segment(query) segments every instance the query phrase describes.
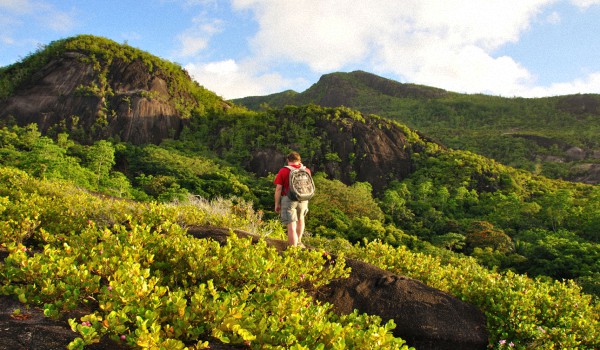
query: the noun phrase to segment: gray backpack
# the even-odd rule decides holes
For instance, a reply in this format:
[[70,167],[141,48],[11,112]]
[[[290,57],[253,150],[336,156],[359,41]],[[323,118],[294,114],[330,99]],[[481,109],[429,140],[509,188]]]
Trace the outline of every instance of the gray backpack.
[[290,170],[289,181],[289,189],[287,193],[287,197],[293,201],[306,201],[310,199],[314,196],[315,190],[315,186],[311,174],[307,171],[305,166],[302,166],[298,169],[291,166],[285,166]]

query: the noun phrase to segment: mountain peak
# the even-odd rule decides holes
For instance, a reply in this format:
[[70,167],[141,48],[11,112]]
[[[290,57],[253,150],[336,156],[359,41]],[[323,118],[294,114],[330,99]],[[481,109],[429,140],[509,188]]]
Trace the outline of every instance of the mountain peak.
[[[265,103],[273,107],[282,107],[287,104],[294,104],[299,105],[312,103],[326,107],[349,106],[364,105],[364,101],[371,101],[375,105],[382,105],[376,101],[387,98],[394,98],[424,100],[444,97],[450,93],[445,90],[416,84],[402,83],[360,70],[349,72],[336,72],[322,75],[318,81],[302,93],[289,94],[279,93],[260,97],[256,96],[232,100],[251,109],[258,109],[260,105]],[[378,110],[375,106],[371,109],[361,109],[366,113],[373,113]]]

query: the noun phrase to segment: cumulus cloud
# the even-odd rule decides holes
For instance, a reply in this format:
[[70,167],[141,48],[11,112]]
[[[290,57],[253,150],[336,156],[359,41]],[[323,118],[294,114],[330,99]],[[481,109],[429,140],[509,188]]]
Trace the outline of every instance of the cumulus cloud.
[[584,92],[589,93],[600,93],[600,72],[596,72],[587,75],[586,77],[573,80],[569,82],[563,82],[555,83],[545,87],[539,86],[528,88],[524,88],[520,91],[515,91],[514,96],[533,97],[558,96],[561,95],[576,94]]
[[222,21],[219,19],[210,19],[203,15],[199,15],[193,19],[193,26],[178,36],[180,46],[175,55],[179,57],[190,57],[198,54],[207,47],[212,36],[222,31]]
[[226,99],[230,99],[254,95],[263,95],[278,91],[293,83],[276,73],[258,73],[257,67],[252,67],[252,63],[244,63],[240,64],[229,58],[228,60],[205,63],[191,63],[184,66],[184,67],[194,79],[202,84],[206,88],[216,93]]
[[366,62],[375,72],[393,74],[411,82],[433,85],[462,92],[480,92],[484,90],[500,93],[517,90],[521,85],[531,82],[532,78],[526,69],[510,57],[494,57],[494,50],[519,39],[520,35],[529,28],[530,24],[552,0],[493,0],[482,2],[467,2],[460,0],[415,0],[403,1],[385,0],[374,2],[351,0],[343,2],[328,0],[300,0],[289,2],[274,0],[233,0],[233,7],[240,10],[252,10],[259,24],[259,29],[251,42],[257,60],[268,62],[280,62],[289,61],[308,65],[314,72],[325,73],[348,68]]
[[[598,91],[594,74],[576,81],[563,83],[541,88],[536,86],[536,79],[525,66],[512,57],[496,53],[507,44],[516,43],[536,23],[560,24],[561,19],[559,11],[546,12],[557,0],[493,0],[474,2],[459,0],[381,0],[374,2],[355,0],[338,1],[332,0],[231,0],[232,8],[240,12],[251,13],[259,29],[249,38],[250,52],[243,70],[233,61],[218,62],[222,70],[218,84],[225,86],[228,81],[236,91],[232,95],[246,95],[275,92],[275,88],[286,81],[282,76],[265,74],[262,68],[272,66],[306,66],[315,74],[362,69],[403,81],[434,86],[463,93],[484,93],[508,96],[533,96],[541,93],[554,94],[564,91]],[[216,73],[210,73],[211,63],[193,67],[197,77],[214,78]],[[583,9],[600,4],[600,0],[571,0],[572,4]],[[263,82],[269,86],[260,89]]]

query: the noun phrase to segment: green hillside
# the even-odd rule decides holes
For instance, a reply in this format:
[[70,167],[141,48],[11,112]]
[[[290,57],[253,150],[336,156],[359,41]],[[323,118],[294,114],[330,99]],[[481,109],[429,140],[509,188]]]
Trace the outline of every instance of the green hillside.
[[252,209],[230,200],[199,201],[194,199],[166,204],[135,202],[93,195],[63,181],[39,180],[13,168],[2,166],[0,170],[0,223],[3,261],[0,265],[0,293],[17,297],[23,302],[42,307],[47,317],[58,317],[71,310],[81,308],[90,310],[88,316],[68,321],[79,336],[69,347],[77,350],[106,336],[136,348],[203,349],[210,339],[259,349],[269,345],[275,348],[334,349],[341,346],[365,349],[401,349],[403,341],[390,335],[393,323],[382,325],[378,317],[354,314],[339,317],[329,312],[330,306],[317,304],[307,292],[345,274],[343,260],[340,256],[334,269],[322,269],[327,256],[322,249],[366,261],[393,272],[421,280],[477,306],[487,315],[491,347],[503,349],[502,343],[513,344],[515,348],[568,348],[593,349],[599,347],[600,308],[573,283],[530,278],[510,272],[500,273],[481,267],[474,260],[441,252],[424,254],[378,242],[354,246],[340,238],[330,240],[312,236],[306,243],[322,248],[314,251],[292,249],[279,256],[272,248],[231,236],[227,246],[221,247],[215,242],[195,239],[186,233],[186,227],[205,225],[245,229],[257,234],[277,237],[276,223],[263,221]]
[[[541,98],[513,98],[482,95],[459,94],[421,85],[405,84],[360,71],[348,73],[335,73],[324,75],[319,81],[302,93],[288,92],[259,97],[247,97],[232,101],[254,110],[268,106],[276,108],[291,104],[298,105],[312,103],[328,107],[344,106],[359,110],[365,114],[375,114],[397,120],[434,138],[451,148],[471,151],[496,160],[504,164],[542,174],[549,177],[576,180],[581,178],[596,184],[600,179],[589,179],[585,177],[586,164],[600,164],[600,158],[593,153],[600,151],[600,95],[576,95]],[[566,152],[573,147],[581,148],[587,155],[582,154],[575,159],[570,159]]]
[[[378,342],[385,348],[403,348],[405,342],[391,335],[392,324],[382,324],[377,317],[362,315],[336,316],[309,296],[312,289],[344,274],[343,256],[333,269],[322,269],[329,252],[360,259],[395,273],[415,278],[477,306],[486,314],[491,348],[569,348],[590,349],[599,348],[600,297],[600,187],[552,179],[498,162],[470,151],[449,149],[395,119],[363,113],[346,107],[323,107],[312,104],[250,111],[239,107],[223,108],[219,97],[195,84],[177,66],[131,48],[102,40],[94,53],[111,57],[122,50],[147,58],[150,67],[172,67],[180,96],[188,96],[178,107],[188,120],[180,136],[154,144],[136,145],[109,138],[81,145],[67,130],[43,135],[35,124],[23,126],[8,118],[0,123],[0,293],[43,308],[49,317],[58,317],[76,308],[87,307],[89,316],[70,322],[81,338],[71,345],[76,350],[106,334],[133,347],[203,348],[210,339],[255,348],[332,349],[347,347],[370,349]],[[311,200],[306,242],[318,250],[289,250],[280,255],[263,243],[256,245],[233,237],[225,247],[187,235],[189,226],[212,226],[243,230],[265,237],[284,238],[284,232],[273,211],[273,173],[258,175],[250,170],[255,153],[285,154],[292,149],[301,152],[304,162],[315,172],[316,196]],[[362,166],[372,155],[359,152],[359,139],[373,131],[402,136],[407,170],[382,180],[376,192],[372,183],[358,180]],[[453,94],[426,87],[410,86],[398,91],[392,82],[387,88],[391,101],[400,101],[407,111],[451,106],[464,97],[473,104],[479,97],[483,102],[472,109],[492,108],[491,101],[505,99]],[[70,51],[89,50],[89,36],[59,42],[0,72],[5,97],[21,84],[32,84],[36,64],[53,55],[60,55],[66,42]],[[326,135],[347,136],[347,131],[361,130],[342,147]],[[481,114],[482,124],[496,122],[494,116]],[[558,123],[558,115],[548,114],[548,124]],[[526,100],[552,111],[542,100]],[[595,115],[587,112],[579,116],[584,123]],[[432,102],[417,107],[425,94]],[[392,95],[414,96],[395,100]],[[198,108],[213,103],[221,107]],[[564,106],[558,97],[555,106]]]

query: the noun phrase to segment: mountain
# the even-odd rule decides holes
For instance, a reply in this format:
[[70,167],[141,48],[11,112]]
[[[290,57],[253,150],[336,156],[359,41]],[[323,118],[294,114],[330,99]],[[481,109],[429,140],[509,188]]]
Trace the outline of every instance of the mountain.
[[104,38],[86,35],[56,41],[20,62],[0,69],[0,119],[11,119],[22,125],[36,122],[43,133],[55,133],[67,131],[79,141],[90,143],[94,140],[110,137],[135,144],[158,143],[163,139],[177,136],[189,119],[191,112],[202,114],[211,110],[228,108],[229,104],[212,92],[196,84],[181,67],[126,45],[121,45]]
[[426,134],[451,148],[467,150],[492,158],[508,165],[539,173],[549,177],[593,184],[600,183],[600,118],[600,95],[590,94],[527,99],[523,98],[507,98],[495,96],[461,94],[421,85],[401,83],[362,71],[347,73],[334,73],[323,75],[318,82],[302,93],[287,91],[270,95],[247,97],[231,101],[257,111],[266,106],[278,108],[288,105],[316,104],[329,107],[344,106],[359,110],[364,114],[375,114],[396,120]]
[[[223,99],[193,82],[179,66],[103,38],[82,36],[54,42],[18,63],[0,70],[0,241],[0,293],[43,307],[43,315],[57,317],[83,305],[87,315],[69,323],[81,335],[70,347],[81,348],[105,334],[120,344],[181,349],[186,345],[205,348],[209,339],[255,347],[264,342],[282,346],[333,347],[333,340],[359,349],[390,340],[391,325],[372,327],[366,314],[334,315],[313,302],[312,296],[335,299],[342,314],[356,309],[394,319],[404,317],[396,329],[404,334],[406,326],[422,326],[423,304],[434,305],[428,298],[394,312],[402,297],[395,292],[420,293],[400,276],[416,279],[472,305],[485,314],[489,348],[512,342],[515,348],[537,347],[599,348],[597,298],[600,294],[600,187],[538,176],[550,167],[543,158],[558,157],[567,150],[572,163],[585,165],[597,139],[595,95],[526,100],[452,93],[438,89],[394,82],[366,73],[329,75],[309,93],[337,103],[349,96],[362,105],[388,109],[388,118],[346,107],[325,107],[299,101],[303,94],[288,91],[277,96],[281,104],[289,96],[299,104],[253,111]],[[318,193],[311,200],[304,242],[316,249],[272,251],[261,238],[254,243],[230,235],[234,229],[285,240],[287,235],[274,210],[273,177],[290,150],[298,150],[313,173]],[[535,172],[519,170],[473,152],[445,147],[444,143],[492,151],[525,168],[533,163]],[[11,303],[13,309],[0,315],[8,329],[34,315]],[[341,254],[384,270],[362,269],[357,261],[348,264],[360,279],[342,276]],[[200,227],[228,236],[226,243],[201,237]],[[315,283],[332,279],[332,289],[320,290]],[[465,331],[453,315],[463,311],[445,313],[452,324]],[[425,335],[441,334],[427,326]],[[419,132],[406,125],[423,124]]]
[[[35,122],[43,135],[55,135],[65,131],[76,141],[87,144],[107,138],[139,145],[151,143],[158,144],[166,139],[178,139],[184,128],[194,130],[200,126],[189,124],[206,117],[204,128],[218,116],[230,110],[235,110],[235,106],[195,83],[181,67],[139,50],[101,37],[83,35],[54,42],[21,62],[1,69],[0,119],[23,126]],[[274,115],[276,125],[282,125],[292,120],[305,128],[307,141],[322,146],[305,155],[314,170],[325,172],[330,177],[349,184],[359,180],[368,182],[379,192],[391,181],[406,178],[413,168],[410,154],[416,152],[406,136],[407,129],[383,119],[359,116],[353,111],[312,111],[323,116],[305,120],[306,109],[288,110]],[[268,138],[260,128],[258,133],[242,144],[242,148],[250,154],[242,160],[234,158],[234,163],[240,163],[248,170],[260,176],[277,171],[283,162],[284,153],[272,143],[256,147],[250,146],[255,140]],[[202,138],[207,147],[223,156],[224,148],[218,139],[226,131],[227,136],[238,134],[241,130],[224,130],[221,125],[213,125]],[[302,147],[291,132],[285,148]]]
[[378,114],[384,117],[385,113],[379,113],[389,105],[385,98],[414,99],[425,101],[434,98],[439,98],[447,96],[451,93],[441,89],[420,85],[399,83],[395,81],[362,71],[356,71],[349,73],[334,73],[323,75],[316,84],[314,84],[304,92],[300,93],[290,90],[265,96],[253,96],[231,100],[256,111],[264,104],[274,107],[282,107],[286,105],[300,105],[312,103],[327,107],[345,106],[357,109],[366,114]]

